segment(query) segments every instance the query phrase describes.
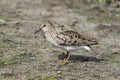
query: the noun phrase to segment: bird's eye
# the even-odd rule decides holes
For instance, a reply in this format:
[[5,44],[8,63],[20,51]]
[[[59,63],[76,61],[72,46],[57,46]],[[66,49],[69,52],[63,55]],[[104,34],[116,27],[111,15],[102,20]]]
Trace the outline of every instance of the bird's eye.
[[42,28],[46,27],[46,25],[42,25]]

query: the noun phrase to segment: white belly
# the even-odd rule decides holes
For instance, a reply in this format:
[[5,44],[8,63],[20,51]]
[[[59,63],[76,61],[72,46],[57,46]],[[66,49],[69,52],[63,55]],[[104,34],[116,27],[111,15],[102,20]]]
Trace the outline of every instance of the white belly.
[[77,50],[81,48],[83,48],[89,51],[91,51],[90,47],[86,46],[60,46],[63,48],[69,51],[72,50]]

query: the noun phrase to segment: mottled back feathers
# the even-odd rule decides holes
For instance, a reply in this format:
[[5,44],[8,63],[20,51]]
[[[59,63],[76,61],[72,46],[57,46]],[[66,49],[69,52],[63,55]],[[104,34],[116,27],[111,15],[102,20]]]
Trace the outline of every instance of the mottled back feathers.
[[59,44],[60,45],[66,45],[71,46],[69,45],[76,46],[85,46],[88,45],[86,46],[93,45],[97,44],[97,41],[88,39],[84,37],[80,34],[78,32],[70,31],[63,31],[59,33],[56,35],[57,40],[56,38],[56,40]]

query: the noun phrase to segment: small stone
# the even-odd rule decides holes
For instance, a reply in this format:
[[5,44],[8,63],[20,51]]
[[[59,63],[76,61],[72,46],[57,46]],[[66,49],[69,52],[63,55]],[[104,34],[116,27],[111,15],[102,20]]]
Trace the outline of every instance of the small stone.
[[0,25],[2,25],[6,23],[6,21],[2,19],[0,19]]

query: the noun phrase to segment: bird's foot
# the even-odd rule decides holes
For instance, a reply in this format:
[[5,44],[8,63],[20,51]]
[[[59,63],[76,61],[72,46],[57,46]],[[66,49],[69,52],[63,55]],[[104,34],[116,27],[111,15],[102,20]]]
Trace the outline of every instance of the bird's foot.
[[66,58],[62,60],[59,60],[59,64],[62,65],[63,65],[67,64],[70,57],[70,54],[67,50]]
[[66,65],[68,62],[68,60],[66,59],[62,60],[59,60],[59,65]]

